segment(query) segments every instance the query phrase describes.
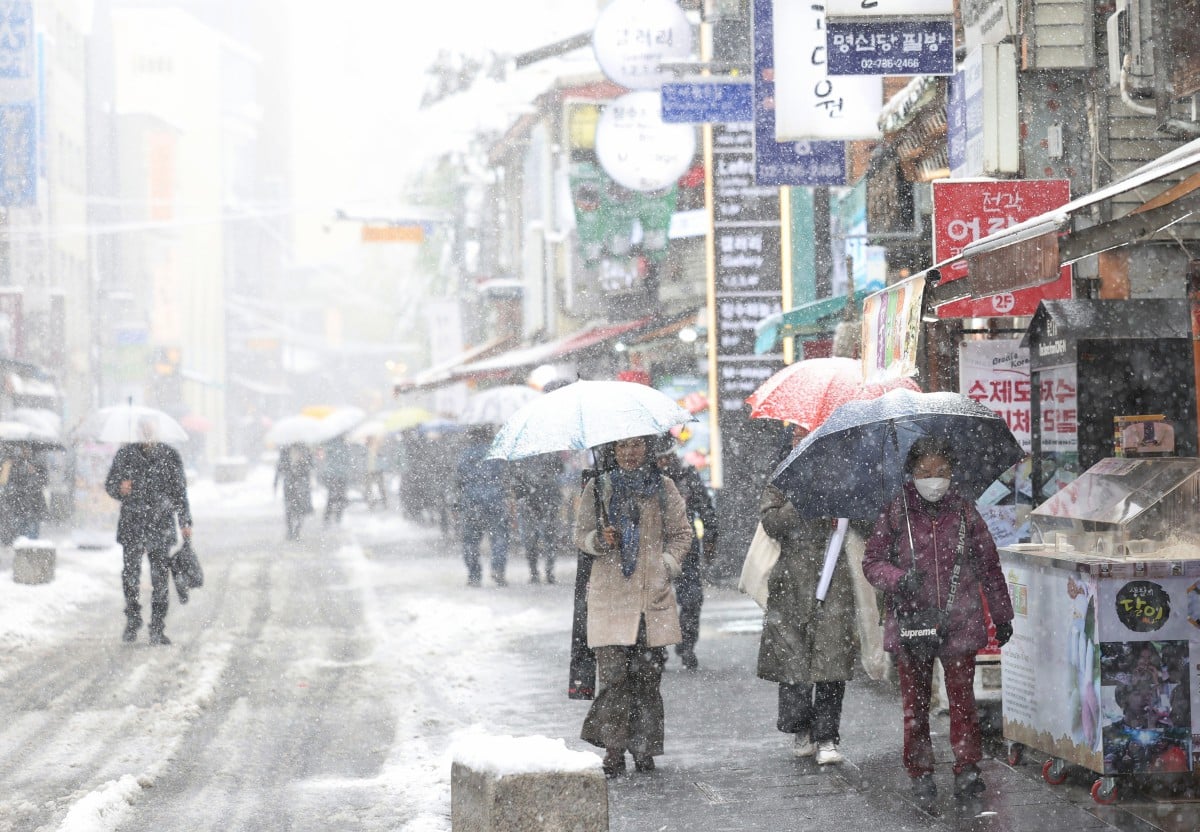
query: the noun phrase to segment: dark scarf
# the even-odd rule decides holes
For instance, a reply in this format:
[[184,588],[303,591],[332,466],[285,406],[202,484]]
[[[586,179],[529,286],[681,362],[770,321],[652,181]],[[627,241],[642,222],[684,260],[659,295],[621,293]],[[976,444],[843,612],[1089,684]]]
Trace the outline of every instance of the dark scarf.
[[630,577],[636,569],[640,539],[640,516],[638,499],[656,495],[662,488],[662,478],[652,463],[647,463],[634,470],[628,471],[619,468],[611,472],[612,495],[609,502],[609,519],[620,535],[621,570],[624,577]]

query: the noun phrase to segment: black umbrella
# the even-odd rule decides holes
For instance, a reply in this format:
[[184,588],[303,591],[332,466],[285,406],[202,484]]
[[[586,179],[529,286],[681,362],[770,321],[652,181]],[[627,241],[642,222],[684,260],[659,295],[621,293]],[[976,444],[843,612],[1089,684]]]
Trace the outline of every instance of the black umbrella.
[[1002,473],[1023,458],[1024,453],[1001,417],[968,397],[955,393],[918,393],[899,388],[873,400],[850,402],[838,408],[820,427],[801,442],[776,470],[771,478],[804,517],[844,517],[875,520],[904,483],[903,463],[913,443],[923,437],[937,437],[948,442],[957,459],[953,479],[954,486],[971,498],[976,498]]

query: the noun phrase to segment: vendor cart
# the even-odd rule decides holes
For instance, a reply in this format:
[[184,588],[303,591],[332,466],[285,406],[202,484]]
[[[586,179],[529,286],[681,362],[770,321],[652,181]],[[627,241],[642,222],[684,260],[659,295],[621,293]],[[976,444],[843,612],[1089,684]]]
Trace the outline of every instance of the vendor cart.
[[1187,458],[1103,459],[1032,512],[1033,543],[1008,545],[999,552],[1015,607],[1014,634],[1003,654],[1003,730],[1014,763],[1025,746],[1049,755],[1042,774],[1052,784],[1062,783],[1071,764],[1097,774],[1091,795],[1099,803],[1115,802],[1121,777],[1170,776],[1189,785],[1200,764],[1200,731],[1193,735],[1193,713],[1200,717],[1200,496],[1200,460]]

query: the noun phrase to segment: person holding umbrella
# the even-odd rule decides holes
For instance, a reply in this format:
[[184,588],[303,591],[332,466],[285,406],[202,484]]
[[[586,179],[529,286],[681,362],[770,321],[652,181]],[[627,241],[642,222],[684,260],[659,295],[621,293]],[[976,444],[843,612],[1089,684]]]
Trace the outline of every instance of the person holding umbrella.
[[4,513],[2,543],[10,546],[16,538],[38,539],[41,523],[47,515],[47,507],[44,492],[48,484],[48,476],[45,466],[37,460],[32,445],[27,443],[14,444],[13,454],[0,465],[0,483]]
[[[818,765],[841,764],[845,759],[838,749],[841,714],[846,682],[852,678],[854,663],[858,656],[855,598],[851,574],[845,558],[839,556],[824,596],[818,600],[823,568],[830,545],[840,546],[845,534],[838,536],[836,518],[802,518],[781,490],[768,483],[761,497],[760,518],[764,532],[780,543],[780,556],[768,579],[768,596],[757,662],[757,676],[779,684],[777,730],[793,735],[793,754],[798,757],[815,756]],[[803,426],[792,426],[788,452],[809,433]]]
[[106,492],[121,503],[116,540],[122,545],[124,561],[122,579],[127,623],[122,637],[124,642],[134,642],[142,622],[139,594],[142,556],[149,558],[152,589],[149,639],[151,644],[168,646],[171,642],[163,631],[169,600],[170,550],[177,540],[176,523],[186,541],[192,536],[192,521],[182,460],[177,450],[159,441],[156,424],[150,417],[144,417],[137,423],[141,441],[124,445],[117,451],[105,481]]
[[684,502],[673,482],[659,473],[650,452],[651,436],[637,436],[615,442],[616,469],[589,482],[582,493],[575,534],[576,546],[594,557],[587,593],[587,644],[595,651],[598,692],[582,728],[581,738],[606,750],[602,769],[610,779],[625,771],[625,751],[631,752],[637,772],[655,769],[654,757],[663,753],[664,713],[660,686],[667,646],[682,640],[672,578],[679,575],[695,534],[688,524]]
[[[977,763],[982,757],[981,736],[973,688],[976,652],[988,643],[981,593],[996,625],[996,640],[1003,646],[1012,636],[1013,609],[993,538],[973,502],[953,484],[956,460],[949,442],[936,436],[917,438],[907,453],[904,469],[909,478],[884,510],[866,547],[862,570],[871,584],[889,594],[884,645],[894,656],[899,677],[904,716],[903,764],[912,781],[913,795],[926,806],[934,802],[937,792],[933,776],[934,759],[929,730],[931,679],[935,658],[943,664],[950,707],[950,738],[954,756],[954,789],[956,796],[971,797],[985,790]],[[937,645],[922,649],[902,643],[897,618],[937,610]]]

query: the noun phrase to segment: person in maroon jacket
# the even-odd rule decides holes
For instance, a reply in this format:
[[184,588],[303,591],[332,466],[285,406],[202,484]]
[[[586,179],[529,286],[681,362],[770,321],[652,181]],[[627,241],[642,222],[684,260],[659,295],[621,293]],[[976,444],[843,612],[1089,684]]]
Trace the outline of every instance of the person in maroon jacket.
[[[869,582],[889,595],[883,646],[895,656],[904,713],[904,765],[913,782],[913,793],[920,802],[931,803],[936,797],[929,720],[932,671],[935,657],[943,664],[950,707],[950,739],[954,755],[955,795],[975,796],[985,789],[977,763],[982,757],[981,736],[973,688],[976,652],[988,642],[981,595],[986,598],[1001,646],[1011,638],[1013,609],[993,539],[973,502],[951,485],[955,460],[947,444],[935,438],[922,438],[912,445],[904,468],[911,478],[880,516],[864,553],[863,570]],[[942,644],[935,655],[918,655],[901,647],[894,609],[946,608],[957,553],[960,521],[965,519],[966,533],[958,590],[952,608],[945,612]]]

